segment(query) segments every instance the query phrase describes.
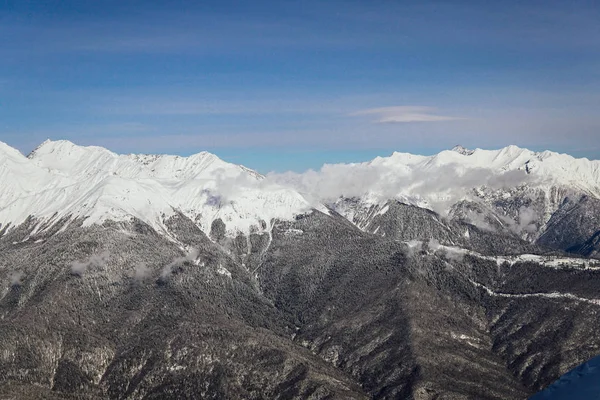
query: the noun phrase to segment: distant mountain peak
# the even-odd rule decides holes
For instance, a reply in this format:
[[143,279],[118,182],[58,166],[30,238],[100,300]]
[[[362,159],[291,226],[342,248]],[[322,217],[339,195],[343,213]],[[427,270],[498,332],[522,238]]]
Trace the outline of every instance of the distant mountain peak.
[[461,145],[457,145],[452,148],[452,151],[459,153],[463,155],[467,155],[467,156],[472,154],[475,152],[472,150],[470,150],[466,148]]
[[[208,234],[214,220],[220,219],[226,223],[226,234],[234,237],[240,232],[247,232],[275,220],[288,220],[313,208],[313,204],[292,188],[262,182],[265,178],[256,172],[241,166],[225,162],[212,153],[202,152],[187,157],[172,155],[121,155],[99,146],[80,146],[66,140],[46,140],[26,157],[8,145],[0,144],[0,187],[4,188],[0,195],[0,225],[19,225],[30,216],[43,220],[59,221],[63,218],[85,218],[84,225],[99,224],[106,220],[121,221],[134,217],[161,231],[166,231],[164,221],[178,211],[195,221],[199,228]],[[314,207],[325,212],[325,207],[315,202]]]

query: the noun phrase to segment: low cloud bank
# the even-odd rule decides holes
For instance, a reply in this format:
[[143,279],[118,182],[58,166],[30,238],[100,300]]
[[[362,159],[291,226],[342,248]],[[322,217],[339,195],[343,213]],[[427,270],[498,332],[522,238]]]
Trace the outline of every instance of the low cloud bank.
[[499,173],[493,169],[479,167],[466,169],[460,164],[449,164],[434,168],[413,169],[405,165],[390,165],[383,163],[363,163],[361,164],[341,164],[325,165],[318,171],[310,170],[303,173],[288,172],[284,173],[272,173],[267,176],[271,181],[294,188],[310,200],[331,203],[342,197],[360,197],[368,195],[382,201],[392,198],[412,199],[417,203],[426,203],[428,207],[441,214],[445,214],[450,206],[463,198],[474,188],[485,186],[486,188],[494,190],[519,186],[529,182],[531,178],[525,171],[516,170]]
[[[295,188],[274,179],[269,179],[251,170],[246,170],[242,173],[233,176],[230,171],[223,169],[216,169],[212,174],[212,185],[203,189],[203,194],[207,196],[206,205],[218,207],[240,200],[245,201],[255,199],[262,203],[261,192],[279,193],[283,196],[290,195],[290,190]],[[306,211],[310,210],[313,205],[306,203]]]

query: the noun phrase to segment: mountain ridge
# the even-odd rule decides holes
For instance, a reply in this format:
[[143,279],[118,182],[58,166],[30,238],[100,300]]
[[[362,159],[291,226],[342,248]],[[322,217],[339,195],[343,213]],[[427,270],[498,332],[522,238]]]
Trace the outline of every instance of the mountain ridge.
[[[390,157],[377,157],[369,162],[346,164],[327,164],[318,172],[271,174],[264,176],[246,167],[225,162],[213,154],[204,151],[186,157],[163,154],[118,154],[99,146],[80,146],[65,140],[46,140],[26,157],[6,144],[0,146],[5,155],[0,178],[6,190],[0,195],[0,222],[3,226],[20,224],[30,217],[38,219],[49,229],[47,222],[81,217],[85,224],[102,223],[106,220],[124,221],[133,217],[148,223],[160,232],[168,232],[165,220],[179,212],[194,220],[205,234],[210,235],[215,221],[221,220],[228,238],[254,231],[268,232],[274,219],[288,220],[313,209],[328,213],[330,208],[375,234],[380,229],[369,222],[377,216],[369,211],[376,205],[378,214],[385,214],[387,201],[393,200],[432,210],[445,218],[459,219],[485,230],[506,230],[531,242],[547,234],[546,229],[557,224],[552,216],[568,202],[576,203],[585,196],[600,199],[600,161],[591,161],[549,151],[535,152],[512,145],[498,150],[467,149],[461,146],[430,156],[394,152]],[[584,246],[581,240],[569,247]],[[343,203],[354,198],[351,207]],[[590,236],[581,239],[589,240],[595,232],[587,232]],[[20,176],[23,171],[28,179]]]
[[[204,153],[189,157],[116,154],[101,148],[83,148],[68,142],[47,142],[27,158],[0,145],[0,183],[11,190],[0,191],[0,393],[13,397],[104,398],[304,398],[316,400],[335,398],[416,399],[524,399],[557,379],[563,372],[600,353],[598,282],[600,278],[600,263],[587,257],[598,255],[598,221],[588,216],[600,215],[600,199],[577,187],[513,185],[536,174],[523,166],[525,149],[511,148],[491,154],[443,152],[438,157],[402,156],[425,169],[396,180],[393,171],[410,172],[411,166],[397,162],[393,170],[334,169],[329,185],[357,190],[351,198],[317,184],[305,195],[293,188],[312,182],[310,173],[285,187],[275,176],[263,176]],[[512,165],[515,171],[461,167],[453,161],[472,157],[497,158],[498,165]],[[427,193],[444,201],[439,212],[421,206]],[[369,185],[378,179],[381,186],[390,197],[378,197]],[[334,201],[321,202],[332,192]]]
[[[254,226],[260,226],[261,219],[269,224],[272,218],[289,218],[296,213],[304,212],[312,208],[305,199],[291,189],[266,182],[261,175],[244,167],[224,162],[213,154],[203,152],[187,157],[163,155],[158,156],[140,155],[119,155],[101,147],[82,147],[67,141],[45,141],[26,157],[13,154],[19,163],[28,166],[28,180],[38,177],[40,182],[37,193],[17,189],[0,208],[0,223],[20,224],[30,215],[39,218],[52,218],[56,213],[61,217],[69,215],[86,218],[86,223],[102,223],[105,219],[122,220],[132,216],[138,218],[162,230],[165,218],[174,215],[174,210],[179,210],[198,222],[202,229],[209,234],[213,220],[220,218],[228,223],[227,231],[233,236],[238,232],[248,232]],[[16,168],[8,166],[5,180],[15,182],[22,181]],[[40,199],[45,192],[47,201],[44,205]]]

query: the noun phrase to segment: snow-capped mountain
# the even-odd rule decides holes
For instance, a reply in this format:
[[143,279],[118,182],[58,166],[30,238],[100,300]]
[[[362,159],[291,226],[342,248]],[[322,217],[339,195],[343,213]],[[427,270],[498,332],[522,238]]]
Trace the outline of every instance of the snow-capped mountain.
[[371,224],[373,218],[386,213],[389,199],[432,210],[445,217],[468,222],[485,230],[505,229],[531,241],[536,240],[544,234],[552,217],[566,202],[577,203],[585,196],[600,200],[600,161],[591,161],[549,151],[535,152],[514,146],[496,150],[469,149],[459,146],[432,156],[425,156],[394,152],[390,157],[378,157],[371,161],[362,163],[325,165],[317,172],[275,174],[270,177],[280,183],[289,185],[309,197],[331,204],[333,208],[364,229],[370,226],[373,233],[378,227]]
[[[38,231],[79,218],[86,226],[108,220],[123,221],[135,218],[148,224],[159,232],[168,232],[164,222],[179,212],[191,219],[205,233],[210,235],[214,221],[221,220],[228,238],[254,231],[269,231],[273,220],[287,220],[313,209],[328,213],[325,203],[362,229],[380,235],[391,234],[386,219],[398,218],[397,214],[386,215],[394,201],[432,210],[449,220],[473,225],[484,231],[503,231],[533,242],[538,241],[560,249],[580,248],[590,255],[597,249],[593,238],[596,233],[595,209],[600,206],[600,161],[590,161],[548,151],[536,152],[512,146],[497,150],[469,150],[459,146],[432,156],[424,156],[398,152],[365,163],[324,165],[319,172],[272,174],[265,177],[245,167],[228,163],[209,153],[203,152],[187,157],[164,155],[119,155],[100,147],[82,147],[67,141],[45,141],[27,157],[5,144],[1,144],[0,183],[4,189],[0,195],[0,225],[18,226],[31,216],[37,221]],[[571,241],[561,239],[567,223],[580,215],[592,214]],[[457,228],[465,235],[470,234],[466,228]]]
[[[215,155],[205,152],[186,157],[163,155],[119,155],[100,147],[82,147],[67,141],[46,141],[26,157],[3,143],[0,148],[1,166],[0,185],[4,188],[0,197],[0,224],[19,225],[31,215],[49,228],[48,221],[55,222],[64,219],[85,218],[84,226],[109,220],[118,221],[135,217],[160,231],[164,231],[164,221],[179,211],[193,220],[208,234],[215,219],[220,218],[225,224],[227,234],[247,233],[252,229],[266,229],[273,219],[287,219],[311,209],[313,205],[292,189],[273,184],[257,173],[244,167],[224,162]],[[317,204],[317,208],[326,210]]]
[[[456,202],[480,194],[482,190],[509,189],[525,186],[545,190],[555,187],[571,188],[600,198],[600,161],[591,161],[549,151],[535,152],[512,145],[499,150],[468,150],[459,145],[451,150],[447,150],[431,156],[426,156],[394,152],[390,157],[378,157],[369,162],[345,164],[326,164],[317,172],[274,174],[273,178],[280,182],[290,184],[304,193],[312,194],[325,201],[334,201],[340,197],[360,197],[373,203],[391,198],[395,198],[443,213],[450,211],[450,206]],[[472,189],[480,190],[471,194]]]
[[262,176],[242,166],[230,164],[207,152],[185,157],[162,155],[119,155],[98,147],[81,147],[65,141],[45,142],[27,157],[0,143],[0,395],[9,398],[142,399],[146,398],[415,399],[449,398],[522,400],[550,384],[563,373],[600,353],[600,262],[600,201],[597,197],[598,163],[550,153],[535,153],[513,147],[491,152],[458,148],[429,157],[397,153],[362,164],[324,166],[320,172]]

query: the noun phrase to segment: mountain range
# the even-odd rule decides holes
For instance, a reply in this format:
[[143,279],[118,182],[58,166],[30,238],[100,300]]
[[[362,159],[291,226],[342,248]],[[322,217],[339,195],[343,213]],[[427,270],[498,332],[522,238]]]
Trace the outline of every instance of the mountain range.
[[432,156],[397,153],[364,163],[324,165],[319,171],[262,175],[204,152],[187,157],[164,155],[120,155],[100,147],[81,147],[67,141],[46,141],[27,156],[0,141],[0,306],[0,395],[21,398],[229,398],[524,399],[549,385],[566,372],[600,353],[600,292],[600,162],[547,151],[537,152],[512,146],[497,150],[469,150],[459,146]]

